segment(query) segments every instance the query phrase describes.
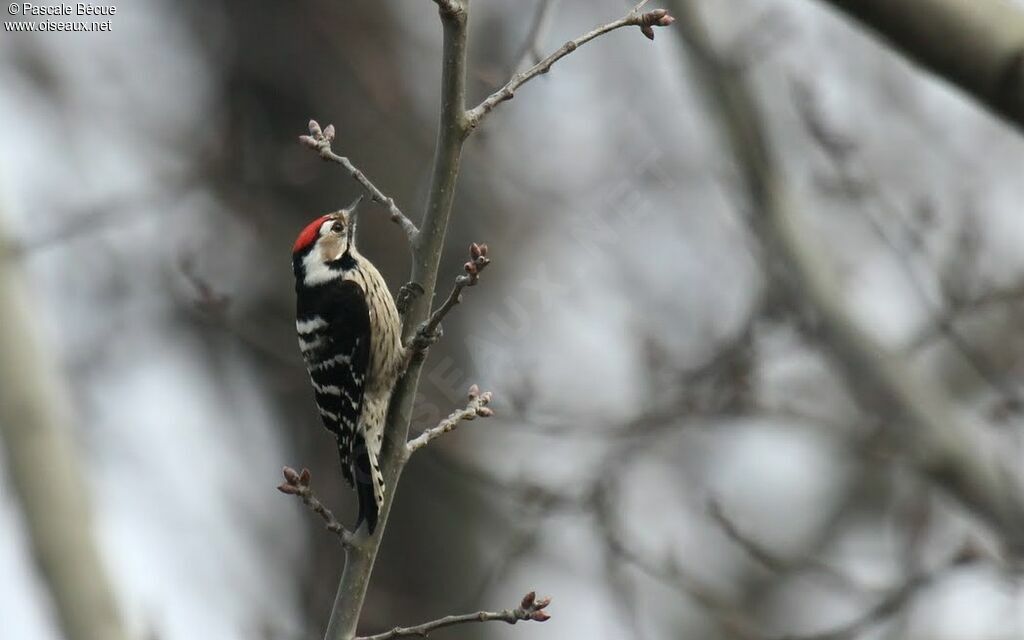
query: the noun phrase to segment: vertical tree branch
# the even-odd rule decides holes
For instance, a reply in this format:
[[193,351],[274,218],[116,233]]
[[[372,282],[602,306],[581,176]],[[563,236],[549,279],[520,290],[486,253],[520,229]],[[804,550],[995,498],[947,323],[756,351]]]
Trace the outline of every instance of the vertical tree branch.
[[[623,26],[638,26],[646,37],[654,39],[653,27],[669,26],[673,20],[663,9],[639,14],[644,0],[622,19],[599,28],[569,43],[535,67],[514,77],[510,84],[472,111],[466,110],[466,79],[469,0],[436,0],[443,29],[441,107],[429,195],[420,228],[412,243],[412,282],[422,291],[405,309],[403,320],[403,341],[408,344],[420,326],[430,330],[429,318],[436,289],[438,270],[453,204],[463,145],[470,132],[495,105],[510,98],[513,90],[573,51],[581,44]],[[325,640],[354,640],[359,619],[375,560],[404,465],[408,458],[407,444],[413,405],[424,359],[424,351],[416,351],[396,386],[391,401],[380,460],[387,488],[379,513],[376,535],[368,536],[364,527],[350,537],[346,553],[346,564],[336,596]],[[439,311],[438,320],[458,299],[460,287]],[[480,255],[474,255],[474,270],[485,266],[478,263]]]
[[[434,295],[442,250],[453,203],[462,150],[467,131],[465,111],[468,0],[438,0],[438,8],[443,28],[443,63],[440,119],[429,195],[420,230],[413,245],[412,281],[422,287],[422,294],[412,301],[404,319],[404,338],[408,340],[419,325],[427,319]],[[377,535],[367,537],[365,528],[359,530],[346,554],[346,565],[339,585],[325,640],[350,640],[356,636],[359,619],[380,542],[397,488],[410,425],[413,401],[416,394],[423,361],[422,357],[416,357],[397,384],[392,400],[381,458],[381,463],[387,487],[377,526]]]
[[70,431],[70,410],[65,403],[70,396],[52,360],[42,350],[34,330],[35,321],[19,266],[5,239],[0,220],[0,434],[6,454],[5,463],[11,483],[22,508],[34,555],[53,600],[60,626],[68,640],[125,640],[127,636],[93,534],[89,501]]

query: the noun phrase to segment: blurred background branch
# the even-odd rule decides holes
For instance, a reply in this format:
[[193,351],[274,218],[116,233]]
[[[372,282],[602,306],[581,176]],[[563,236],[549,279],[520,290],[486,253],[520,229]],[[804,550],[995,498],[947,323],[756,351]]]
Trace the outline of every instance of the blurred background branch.
[[74,440],[72,398],[54,356],[44,348],[37,326],[40,309],[33,307],[25,277],[5,231],[3,214],[0,210],[0,437],[8,478],[16,494],[30,538],[33,557],[42,574],[66,640],[129,640],[100,550],[95,539],[91,499],[79,449]]
[[819,242],[808,236],[808,225],[777,166],[756,102],[739,76],[732,73],[721,63],[696,14],[687,2],[676,2],[674,7],[685,26],[681,28],[711,102],[712,112],[742,173],[753,212],[749,219],[752,229],[764,244],[767,270],[786,291],[797,312],[806,314],[806,324],[813,336],[844,370],[848,382],[865,410],[881,412],[881,419],[892,422],[903,443],[903,454],[924,474],[994,526],[1012,554],[1024,554],[1024,495],[1016,465],[974,425],[958,420],[952,406],[945,401],[949,394],[936,387],[936,383],[906,366],[902,355],[891,352],[861,328],[850,314],[832,265]]
[[1024,129],[1024,16],[1014,3],[1006,0],[912,0],[823,0],[876,32],[897,49],[937,75],[956,85],[1019,129]]

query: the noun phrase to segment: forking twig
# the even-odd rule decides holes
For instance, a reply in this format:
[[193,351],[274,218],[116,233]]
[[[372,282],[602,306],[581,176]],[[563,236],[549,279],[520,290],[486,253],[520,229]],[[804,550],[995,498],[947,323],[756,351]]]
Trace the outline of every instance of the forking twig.
[[410,245],[414,243],[418,235],[419,231],[415,224],[401,211],[392,197],[387,196],[382,192],[346,157],[336,154],[332,149],[332,143],[336,135],[335,125],[330,124],[322,129],[315,119],[309,121],[309,135],[303,135],[298,138],[303,144],[317,151],[322,159],[340,164],[366,191],[373,201],[380,203],[388,208],[391,221],[399,225],[405,233]]

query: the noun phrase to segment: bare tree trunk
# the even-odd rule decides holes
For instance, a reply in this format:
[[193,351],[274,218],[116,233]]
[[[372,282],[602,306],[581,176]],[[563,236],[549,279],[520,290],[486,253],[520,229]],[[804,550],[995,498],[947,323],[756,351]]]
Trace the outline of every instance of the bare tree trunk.
[[873,29],[895,47],[931,71],[958,86],[986,106],[1019,128],[1024,130],[1024,10],[1015,7],[1007,0],[825,0],[830,4]]
[[14,255],[4,235],[0,219],[0,433],[5,451],[8,476],[21,503],[35,558],[51,594],[62,630],[69,640],[123,640],[127,638],[104,567],[94,539],[85,483],[72,440],[68,390],[37,334],[27,288]]

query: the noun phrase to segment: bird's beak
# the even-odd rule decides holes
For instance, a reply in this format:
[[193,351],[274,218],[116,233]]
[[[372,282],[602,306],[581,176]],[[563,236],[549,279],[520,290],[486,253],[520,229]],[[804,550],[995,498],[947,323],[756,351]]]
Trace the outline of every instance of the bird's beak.
[[348,233],[348,241],[350,246],[353,246],[356,233],[356,228],[358,221],[357,208],[364,196],[359,195],[350,205],[343,210],[349,218]]

